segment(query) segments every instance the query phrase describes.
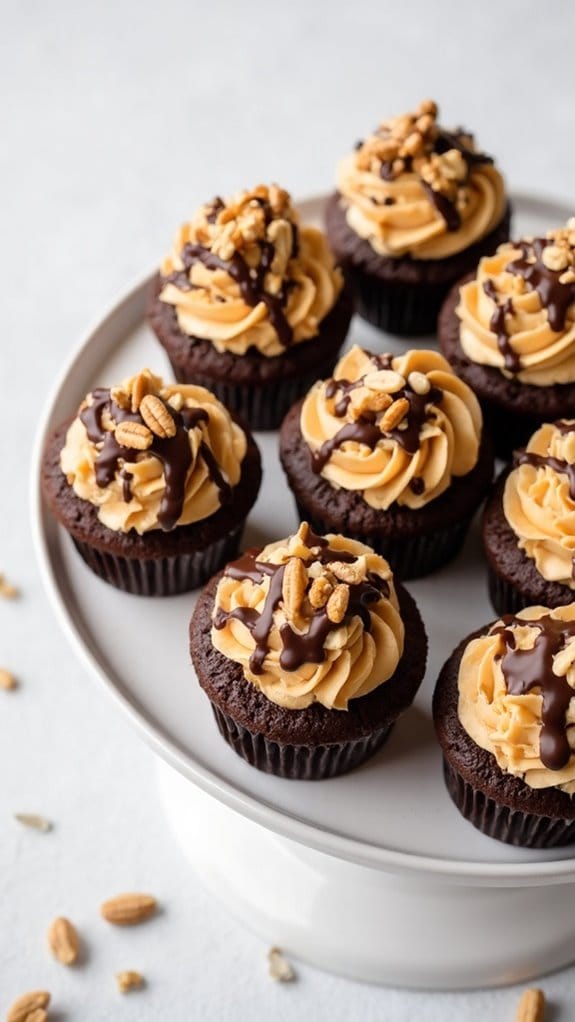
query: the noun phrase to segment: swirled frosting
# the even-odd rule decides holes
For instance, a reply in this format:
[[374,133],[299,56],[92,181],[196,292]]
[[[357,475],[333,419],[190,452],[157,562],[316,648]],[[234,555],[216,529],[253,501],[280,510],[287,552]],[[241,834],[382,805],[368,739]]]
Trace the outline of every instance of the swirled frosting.
[[343,285],[343,277],[336,267],[324,235],[317,228],[301,227],[288,193],[274,185],[269,187],[261,185],[225,201],[218,198],[200,208],[192,220],[181,227],[170,255],[165,258],[161,267],[162,287],[159,299],[175,307],[179,327],[186,335],[210,341],[218,351],[242,355],[252,348],[269,357],[280,354],[289,346],[317,336],[319,325],[335,304]]
[[425,100],[416,111],[387,120],[339,164],[337,175],[337,186],[346,210],[348,224],[356,234],[367,240],[375,251],[385,256],[398,257],[408,254],[415,259],[435,260],[445,258],[463,250],[486,235],[498,225],[504,215],[506,200],[503,179],[490,158],[476,150],[472,136],[460,130],[449,132],[437,125],[437,104]]
[[462,726],[477,745],[493,754],[501,770],[522,779],[532,788],[558,787],[570,794],[575,794],[575,603],[550,610],[536,605],[499,620],[487,632],[469,642],[461,659],[458,678],[459,697],[458,714]]
[[457,313],[460,320],[460,343],[467,357],[475,363],[496,367],[507,378],[515,376],[523,383],[544,387],[575,382],[575,218],[571,218],[565,228],[549,231],[546,238],[528,238],[517,243],[501,245],[494,256],[481,259],[475,278],[461,288]]
[[518,547],[534,561],[538,572],[545,580],[575,588],[575,419],[544,425],[533,434],[524,452],[518,452],[515,457],[515,466],[506,480],[503,499],[504,515],[518,538]]
[[404,630],[389,564],[367,546],[337,535],[316,536],[304,522],[295,535],[246,554],[227,568],[217,588],[211,636],[213,644],[223,655],[241,665],[244,677],[273,702],[288,709],[302,709],[317,701],[329,709],[346,710],[350,700],[366,695],[393,676],[403,652]]
[[355,345],[337,364],[333,379],[316,383],[304,400],[300,419],[301,434],[310,449],[313,468],[337,488],[361,491],[366,502],[374,508],[386,509],[396,502],[411,508],[423,507],[446,490],[454,477],[467,475],[477,463],[483,420],[478,402],[468,386],[456,376],[443,356],[431,350],[410,350],[401,356],[375,355]]
[[110,390],[101,388],[89,393],[68,430],[60,461],[61,467],[76,495],[97,507],[99,520],[110,530],[125,532],[133,529],[140,534],[156,529],[168,530],[208,518],[230,499],[232,488],[238,483],[247,446],[246,436],[215,396],[202,387],[190,385],[165,385],[160,378],[146,370]]

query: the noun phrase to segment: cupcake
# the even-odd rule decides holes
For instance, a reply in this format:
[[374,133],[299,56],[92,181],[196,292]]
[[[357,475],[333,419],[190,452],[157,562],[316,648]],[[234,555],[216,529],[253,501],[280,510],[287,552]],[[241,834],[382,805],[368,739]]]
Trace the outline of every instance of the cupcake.
[[318,536],[303,522],[296,535],[247,552],[211,580],[200,596],[190,626],[191,656],[199,682],[209,698],[221,734],[237,754],[261,770],[287,778],[317,780],[348,772],[373,755],[384,743],[397,717],[410,705],[424,676],[427,648],[425,630],[413,599],[401,586],[395,584],[387,562],[364,545],[343,536]]
[[434,695],[433,710],[436,731],[443,753],[445,781],[451,798],[464,817],[485,834],[511,844],[535,848],[546,848],[575,843],[575,602],[552,610],[535,605],[495,622],[462,641],[442,669]]
[[48,438],[42,470],[42,487],[45,500],[60,524],[68,531],[85,562],[99,577],[127,592],[144,595],[170,595],[198,587],[237,552],[245,519],[256,499],[261,479],[261,457],[252,437],[230,415],[223,405],[205,388],[188,385],[167,385],[147,369],[116,387],[94,389],[81,404],[76,417],[61,424]]
[[490,598],[497,614],[513,613],[524,607],[536,604],[554,607],[571,603],[575,598],[575,419],[543,425],[533,434],[525,450],[516,451],[512,468],[502,472],[487,502],[483,522],[483,539],[488,565]]
[[492,430],[498,455],[508,458],[515,447],[525,445],[531,433],[543,423],[571,416],[575,408],[575,221],[574,217],[565,228],[550,231],[545,238],[530,238],[500,247],[495,255],[482,259],[475,273],[455,286],[445,302],[439,321],[439,339],[442,350],[457,374],[474,389],[483,407],[487,426]]
[[384,122],[338,165],[337,188],[327,207],[327,233],[333,250],[355,290],[361,315],[383,330],[402,335],[434,334],[440,306],[450,287],[509,236],[510,210],[502,177],[490,157],[476,149],[472,135],[462,130],[446,131],[437,122],[438,108],[433,101],[424,101],[414,113],[405,114]]
[[355,345],[338,363],[333,378],[318,383],[289,412],[281,428],[280,448],[281,459],[301,517],[306,518],[317,532],[339,532],[366,543],[386,558],[399,578],[419,577],[440,567],[457,554],[464,540],[471,519],[488,491],[494,470],[489,438],[483,433],[480,406],[470,389],[457,378],[441,354],[425,350],[411,350],[400,356],[373,354]]
[[151,325],[167,353],[178,381],[199,384],[211,389],[228,408],[240,414],[252,429],[276,429],[290,405],[319,377],[331,372],[349,325],[353,308],[322,231],[300,224],[288,193],[274,185],[243,192],[224,202],[220,197],[201,207],[193,219],[180,229],[171,254],[163,261],[159,275],[153,281],[148,310]]

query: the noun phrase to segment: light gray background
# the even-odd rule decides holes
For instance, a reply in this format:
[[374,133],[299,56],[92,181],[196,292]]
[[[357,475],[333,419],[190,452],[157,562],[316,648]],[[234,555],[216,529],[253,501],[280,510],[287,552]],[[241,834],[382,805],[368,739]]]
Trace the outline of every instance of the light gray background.
[[[298,197],[330,188],[336,158],[386,114],[400,112],[428,95],[440,101],[445,124],[464,122],[497,158],[513,187],[573,199],[573,45],[575,9],[567,0],[466,4],[454,0],[383,2],[184,2],[2,2],[0,6],[0,276],[2,280],[0,367],[0,432],[2,461],[0,567],[23,589],[20,601],[0,603],[0,664],[19,674],[20,691],[0,696],[0,1013],[23,990],[45,986],[53,992],[55,1016],[59,1021],[257,1019],[457,1020],[512,1019],[517,990],[455,995],[424,995],[361,986],[299,966],[297,985],[277,987],[266,976],[265,946],[233,921],[201,888],[171,840],[159,812],[151,755],[71,655],[46,602],[34,563],[28,521],[28,467],[33,435],[44,399],[62,363],[89,323],[159,260],[180,222],[204,199],[262,181],[278,180]],[[96,912],[101,899],[125,888],[150,889],[161,899],[165,912],[146,927],[127,932],[108,929]],[[88,945],[88,959],[81,968],[66,971],[51,960],[44,947],[45,926],[60,912],[75,919]],[[575,969],[544,980],[558,1019],[574,1018]],[[121,999],[114,989],[113,972],[133,966],[150,978],[146,992]],[[14,810],[41,811],[57,821],[51,835],[22,831],[10,817]]]

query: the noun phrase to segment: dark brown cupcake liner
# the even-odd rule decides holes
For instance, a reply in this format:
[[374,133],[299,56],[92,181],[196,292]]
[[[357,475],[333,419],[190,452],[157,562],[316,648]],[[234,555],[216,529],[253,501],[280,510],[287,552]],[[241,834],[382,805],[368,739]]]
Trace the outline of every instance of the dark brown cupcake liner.
[[[422,577],[436,571],[457,556],[462,547],[471,523],[471,516],[443,529],[437,529],[432,533],[415,536],[390,537],[379,534],[358,534],[346,529],[345,534],[347,538],[366,544],[387,560],[395,576],[403,581]],[[337,531],[330,522],[311,516],[304,506],[296,501],[299,518],[308,522],[313,530],[320,535]]]
[[575,843],[575,819],[568,820],[515,810],[498,802],[468,782],[444,759],[444,776],[447,789],[452,800],[464,817],[479,830],[488,836],[512,845],[537,849],[560,847]]
[[236,722],[211,702],[212,708],[220,733],[237,754],[251,765],[265,772],[289,779],[302,780],[322,780],[349,772],[371,757],[383,746],[393,727],[394,721],[363,739],[335,744],[313,746],[282,744],[270,740],[260,734],[252,732]]
[[401,282],[384,281],[379,277],[354,268],[348,265],[345,269],[345,275],[354,291],[359,315],[383,331],[407,337],[435,334],[438,315],[443,302],[452,284],[443,285],[405,284]]
[[331,376],[338,357],[337,351],[332,357],[319,363],[312,371],[302,376],[291,378],[283,378],[260,385],[227,383],[208,376],[187,373],[175,362],[170,361],[177,381],[181,383],[192,383],[209,389],[230,411],[240,416],[251,430],[272,430],[278,428],[290,407],[311,388],[316,381]]
[[533,604],[533,601],[524,595],[506,580],[500,577],[488,563],[488,590],[491,603],[496,613],[500,616],[507,614],[515,614],[519,611]]
[[171,596],[198,588],[238,553],[244,522],[224,538],[211,543],[207,548],[188,554],[184,553],[158,558],[139,559],[117,556],[73,538],[74,544],[88,567],[100,578],[119,589],[134,595],[151,596]]

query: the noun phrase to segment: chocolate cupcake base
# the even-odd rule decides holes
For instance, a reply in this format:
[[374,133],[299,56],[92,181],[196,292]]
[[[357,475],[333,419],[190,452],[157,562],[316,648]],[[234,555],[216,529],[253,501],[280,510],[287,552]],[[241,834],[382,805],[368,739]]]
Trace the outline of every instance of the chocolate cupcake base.
[[220,353],[210,341],[186,335],[180,329],[175,308],[159,299],[163,284],[159,274],[152,283],[147,312],[150,323],[158,339],[166,351],[176,378],[180,382],[201,385],[212,391],[229,410],[237,414],[254,430],[270,430],[278,427],[290,406],[319,378],[331,375],[341,347],[346,337],[353,312],[353,303],[349,289],[344,288],[330,312],[320,324],[315,338],[288,346],[281,355],[266,357],[253,348],[240,356],[225,351]]
[[482,530],[483,543],[487,561],[489,594],[492,605],[499,616],[516,612],[526,607],[539,605],[551,608],[569,604],[575,600],[575,590],[561,583],[548,581],[541,576],[532,560],[518,547],[518,539],[505,516],[503,508],[503,497],[506,479],[512,469],[508,468],[500,474],[486,504],[483,517]]
[[525,446],[533,432],[540,427],[542,423],[572,417],[575,406],[575,384],[557,384],[546,388],[522,383],[518,379],[505,377],[497,368],[472,362],[465,354],[460,342],[460,321],[455,311],[459,301],[459,290],[462,285],[473,279],[473,274],[469,274],[453,287],[446,299],[439,316],[438,337],[441,350],[457,375],[470,386],[481,403],[486,427],[493,437],[495,452],[498,457],[509,460],[514,450]]
[[463,816],[484,834],[509,844],[532,848],[551,848],[575,843],[575,798],[557,788],[533,789],[519,778],[502,771],[491,753],[478,746],[463,728],[458,715],[458,675],[460,662],[467,644],[474,638],[486,632],[482,629],[464,639],[455,650],[442,669],[433,695],[433,714],[436,733],[443,752],[445,783],[450,796]]
[[132,530],[126,533],[109,529],[98,519],[98,508],[75,495],[60,467],[60,456],[70,422],[66,422],[56,429],[47,442],[42,469],[42,493],[54,516],[71,536],[79,553],[90,568],[98,577],[124,591],[135,595],[152,596],[169,596],[200,587],[238,551],[245,520],[256,499],[261,481],[261,459],[255,441],[247,434],[247,450],[242,464],[240,480],[232,492],[232,499],[207,519],[166,532],[156,529],[141,535]]
[[289,779],[302,780],[325,779],[347,773],[375,754],[384,744],[392,729],[393,723],[379,730],[370,737],[346,743],[332,744],[315,747],[274,742],[239,725],[235,721],[212,704],[212,708],[220,733],[231,747],[246,761],[262,771]]
[[366,503],[360,491],[337,489],[313,470],[311,454],[302,436],[299,424],[302,402],[298,402],[286,416],[280,433],[280,457],[297,505],[299,517],[308,521],[317,533],[340,533],[369,545],[388,560],[395,575],[404,580],[424,576],[442,567],[455,557],[461,548],[473,517],[488,491],[493,475],[493,461],[490,438],[483,433],[477,465],[467,476],[453,479],[449,489],[423,508],[411,509],[394,504],[386,511],[377,510]]
[[207,585],[200,596],[190,624],[190,650],[199,683],[209,698],[219,730],[234,751],[252,765],[263,771],[291,779],[319,780],[345,773],[371,757],[385,742],[397,718],[412,703],[425,671],[427,641],[422,621],[413,599],[401,586],[397,587],[400,610],[409,639],[394,675],[368,695],[350,702],[347,711],[329,710],[317,702],[301,710],[290,710],[276,705],[244,677],[241,665],[223,656],[211,643],[212,613],[217,586],[221,575],[217,575]]
[[349,226],[340,195],[336,193],[329,199],[326,211],[326,228],[331,247],[356,296],[357,310],[361,316],[382,330],[403,336],[428,335],[436,332],[437,320],[442,303],[453,284],[477,265],[484,255],[492,254],[498,246],[509,238],[511,210],[509,205],[500,223],[485,237],[463,251],[441,260],[418,260],[408,256],[394,258],[383,256],[375,251],[367,240],[359,237]]

